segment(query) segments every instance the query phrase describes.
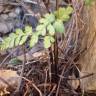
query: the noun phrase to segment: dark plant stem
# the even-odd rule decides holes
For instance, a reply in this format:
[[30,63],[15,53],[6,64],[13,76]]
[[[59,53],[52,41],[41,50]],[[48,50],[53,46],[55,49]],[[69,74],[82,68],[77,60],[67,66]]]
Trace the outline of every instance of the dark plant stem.
[[[49,50],[49,58],[50,56],[49,61],[49,73],[50,83],[54,83],[55,78],[51,75],[54,73],[55,73],[55,69],[53,68],[55,68],[54,63],[54,54],[51,46],[48,50]],[[43,0],[44,3],[46,7],[48,13],[50,13],[49,7],[50,1],[51,0]],[[53,79],[54,79],[54,80],[53,81]]]
[[[58,67],[57,69],[58,61],[58,47],[57,34],[55,34],[54,39],[55,37],[54,50],[54,64],[52,64],[51,69],[52,67],[51,71],[52,69],[52,74],[53,74],[52,78],[52,82],[58,84],[58,75],[57,77],[58,71]],[[58,0],[56,0],[56,10],[58,10]]]
[[44,3],[46,7],[48,13],[49,12],[50,12],[49,8],[50,2],[50,0],[43,0]]
[[59,6],[59,0],[56,0],[56,10],[58,10]]
[[11,55],[17,50],[13,50],[10,54],[8,54],[0,64],[0,67],[1,69],[6,66],[6,63],[5,63],[7,59],[10,59],[8,58],[12,56]]
[[24,45],[22,46],[23,52],[24,56],[23,54],[24,58],[24,59],[21,71],[19,82],[16,92],[17,93],[19,93],[21,90],[22,78],[24,74],[25,65],[26,61],[26,55],[25,50],[25,46]]

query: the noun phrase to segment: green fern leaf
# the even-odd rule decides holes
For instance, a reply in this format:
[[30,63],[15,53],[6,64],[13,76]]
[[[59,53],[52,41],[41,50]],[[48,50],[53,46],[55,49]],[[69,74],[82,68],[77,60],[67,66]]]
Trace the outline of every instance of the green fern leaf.
[[63,21],[68,21],[70,17],[70,15],[73,11],[73,8],[69,6],[66,8],[58,8],[60,9],[56,11],[55,14],[58,20],[59,19]]
[[22,30],[18,28],[16,30],[16,35],[23,34],[24,34]]
[[36,27],[36,31],[41,31],[46,27],[42,24],[41,24]]
[[30,40],[30,47],[33,47],[38,41],[38,36],[39,35],[33,34]]
[[41,31],[41,35],[44,36],[46,35],[46,28],[45,28]]
[[15,46],[15,40],[17,35],[15,33],[11,33],[9,36],[9,37],[11,40],[10,41],[9,48],[11,48]]
[[50,35],[53,36],[55,34],[55,30],[53,26],[51,24],[47,26],[47,29]]
[[19,43],[19,45],[23,45],[26,41],[28,37],[27,35],[23,35]]
[[64,33],[65,31],[64,25],[62,21],[60,20],[59,20],[55,21],[55,23],[53,25],[55,29],[56,32]]
[[48,48],[51,47],[52,43],[54,43],[55,39],[51,36],[45,36],[44,39],[44,48]]
[[44,41],[44,48],[49,48],[51,46],[50,37],[51,36],[45,36]]
[[15,42],[15,46],[18,46],[20,41],[22,37],[22,35],[17,36],[19,35],[17,35]]
[[26,35],[32,35],[32,27],[30,26],[25,26],[25,31]]
[[47,13],[44,17],[46,18],[49,23],[53,23],[55,20],[55,15],[51,13],[52,14]]

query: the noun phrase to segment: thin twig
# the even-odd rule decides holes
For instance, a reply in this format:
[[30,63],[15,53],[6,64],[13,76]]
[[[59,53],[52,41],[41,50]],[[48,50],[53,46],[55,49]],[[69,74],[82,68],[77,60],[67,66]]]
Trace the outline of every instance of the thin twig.
[[54,85],[51,91],[48,96],[51,96],[53,92],[56,88],[58,86]]
[[13,50],[10,54],[9,53],[1,63],[0,66],[1,69],[4,65],[4,64],[6,61],[16,50]]
[[43,95],[42,93],[36,85],[32,83],[32,86],[39,92],[40,96],[44,96]]
[[[62,78],[60,77],[57,88],[56,95],[57,96],[59,95],[59,90]],[[65,68],[65,66],[62,71],[61,76],[63,76]]]
[[65,77],[62,75],[58,75],[58,77],[62,78],[60,79],[72,80],[79,80],[84,79],[91,76],[95,75],[96,73],[90,73],[81,77],[75,78],[70,77],[72,78],[66,77]]
[[44,96],[43,95],[39,88],[33,83],[31,83],[33,82],[28,79],[22,76],[19,77],[23,79],[26,81],[30,84],[37,90],[40,95],[40,96]]
[[48,75],[47,77],[48,69],[46,67],[45,72],[45,82],[44,86],[45,84],[44,89],[44,94],[46,94],[46,87],[47,81],[48,77],[47,79]]
[[[25,47],[23,45],[22,47],[24,54],[24,59],[21,72],[20,77],[23,77],[25,67],[26,59]],[[19,92],[21,87],[22,82],[22,78],[19,78],[19,82],[16,92]]]

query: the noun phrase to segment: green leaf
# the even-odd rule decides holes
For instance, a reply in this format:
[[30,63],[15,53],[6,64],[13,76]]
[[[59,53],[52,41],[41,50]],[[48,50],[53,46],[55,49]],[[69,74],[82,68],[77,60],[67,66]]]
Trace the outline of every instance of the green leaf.
[[3,42],[4,47],[3,45],[4,49],[5,49],[9,48],[11,39],[10,37],[6,37]]
[[45,18],[41,18],[39,21],[39,23],[40,23],[44,26],[46,27],[49,23],[49,20]]
[[62,19],[64,14],[65,15],[66,15],[65,12],[66,12],[65,8],[60,8],[55,12],[57,19]]
[[50,35],[53,36],[55,34],[55,30],[53,26],[50,24],[47,26],[47,29]]
[[69,15],[73,12],[73,8],[70,6],[69,5],[66,9],[66,14]]
[[42,18],[39,20],[39,24],[40,22],[41,24],[46,22],[48,21],[44,18]]
[[10,43],[11,39],[9,38],[7,38],[7,40],[5,44],[7,50],[7,47],[8,49],[11,44]]
[[65,31],[64,25],[62,21],[60,20],[59,20],[55,21],[55,23],[53,25],[55,29],[56,32],[64,33]]
[[36,31],[41,31],[46,27],[42,24],[41,24],[36,27]]
[[19,43],[19,45],[23,45],[26,41],[28,37],[27,35],[23,35]]
[[55,41],[54,37],[50,36],[50,42],[52,43],[56,42]]
[[15,40],[17,35],[15,33],[11,33],[9,36],[10,39],[11,37],[10,44],[9,48],[11,48],[15,46]]
[[43,23],[47,20],[45,18],[41,18],[39,21],[39,23]]
[[51,46],[50,37],[51,36],[45,36],[44,41],[44,46],[45,48],[49,48]]
[[44,36],[46,35],[46,28],[45,28],[41,31],[41,35]]
[[16,35],[23,34],[24,34],[22,30],[18,28],[16,30]]
[[47,19],[46,22],[45,21],[43,25],[46,27],[49,23],[49,21]]
[[54,37],[50,36],[45,36],[44,39],[44,47],[47,48],[51,47],[52,43],[56,42],[55,41]]
[[[42,34],[40,33],[43,31],[36,31],[35,34],[36,35],[38,36]],[[34,34],[33,33],[33,35],[34,35]]]
[[1,51],[6,49],[4,44],[0,44],[0,51]]
[[65,14],[65,15],[62,16],[61,20],[66,22],[67,21],[69,20],[70,16]]
[[42,25],[38,25],[36,28],[36,30],[39,36],[40,35],[45,36],[46,34],[46,27],[45,26],[41,24]]
[[38,41],[38,36],[39,35],[33,34],[30,40],[30,47],[33,47]]
[[73,11],[73,8],[69,6],[66,8],[59,8],[55,13],[55,14],[58,20],[59,19],[63,21],[68,21],[69,17],[70,19],[70,15]]
[[55,15],[51,13],[52,14],[47,13],[47,15],[46,13],[44,17],[49,21],[47,22],[53,23],[55,20]]
[[9,36],[11,39],[17,36],[16,35],[15,33],[11,33]]
[[30,26],[25,26],[25,31],[26,35],[31,35],[32,33],[32,27]]
[[15,41],[15,46],[18,46],[20,41],[22,37],[22,35],[21,35],[17,36],[17,37]]
[[9,48],[13,48],[15,45],[14,41],[15,43],[15,38],[12,38],[10,42],[10,44]]

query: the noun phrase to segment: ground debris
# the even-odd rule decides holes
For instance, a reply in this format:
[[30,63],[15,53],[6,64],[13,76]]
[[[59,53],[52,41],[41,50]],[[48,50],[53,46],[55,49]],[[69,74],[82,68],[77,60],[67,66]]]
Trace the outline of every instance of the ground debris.
[[[3,96],[5,94],[10,94],[10,89],[12,89],[14,90],[18,84],[19,80],[18,82],[18,79],[19,76],[16,71],[9,70],[1,69],[0,72],[0,96]],[[12,91],[13,90],[11,90],[11,91]]]

